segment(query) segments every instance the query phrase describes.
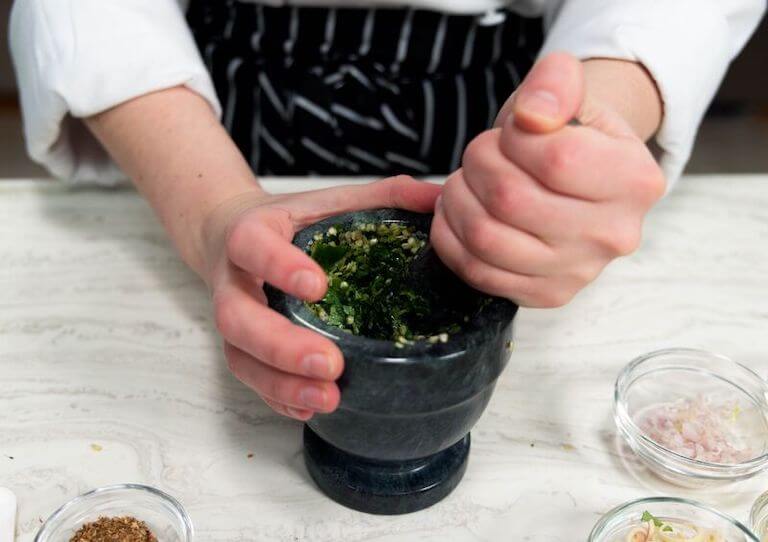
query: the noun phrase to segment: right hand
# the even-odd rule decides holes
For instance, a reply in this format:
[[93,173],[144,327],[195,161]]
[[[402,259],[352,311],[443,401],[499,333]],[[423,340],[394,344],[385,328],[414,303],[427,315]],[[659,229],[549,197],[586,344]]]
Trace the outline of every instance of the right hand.
[[[663,173],[638,132],[613,105],[585,91],[584,64],[568,54],[554,53],[538,61],[500,113],[496,127],[477,136],[463,153],[462,167],[449,177],[437,205],[431,231],[432,245],[448,267],[476,289],[532,307],[557,307],[568,303],[585,286],[595,279],[612,260],[631,253],[640,245],[644,216],[663,194],[666,184]],[[569,125],[572,118],[579,121],[577,126]]]
[[393,207],[420,212],[431,212],[441,188],[436,185],[416,181],[406,176],[399,176],[364,185],[346,186],[293,194],[273,195],[255,191],[243,194],[221,204],[207,217],[204,229],[205,279],[212,292],[216,325],[225,342],[225,353],[230,369],[237,378],[257,392],[268,405],[278,413],[301,420],[307,420],[316,412],[329,413],[338,406],[340,394],[335,381],[343,371],[343,356],[334,342],[308,329],[296,325],[268,307],[263,289],[265,282],[293,296],[309,301],[317,301],[326,294],[327,278],[319,265],[291,242],[295,232],[315,222],[331,216],[362,209]]

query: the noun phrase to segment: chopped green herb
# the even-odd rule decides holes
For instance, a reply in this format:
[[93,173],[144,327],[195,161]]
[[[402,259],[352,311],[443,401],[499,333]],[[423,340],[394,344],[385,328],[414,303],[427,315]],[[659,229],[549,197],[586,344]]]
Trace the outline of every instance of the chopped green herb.
[[334,265],[345,256],[349,249],[349,247],[343,246],[336,246],[325,243],[322,244],[318,242],[313,245],[311,252],[312,258],[317,261],[326,272],[333,268]]
[[654,523],[655,526],[660,527],[663,523],[649,512],[648,511],[644,511],[642,517],[641,516],[641,521],[646,522],[650,522]]
[[661,529],[664,532],[669,532],[673,531],[673,528],[654,516],[648,511],[644,511],[641,520],[648,523],[652,522],[656,527]]
[[[395,222],[375,224],[360,224],[350,228],[333,226],[325,233],[316,233],[308,252],[328,274],[328,292],[320,302],[306,304],[316,316],[326,323],[357,335],[394,341],[399,348],[418,340],[424,340],[432,344],[447,342],[450,335],[460,331],[462,323],[468,322],[491,299],[477,296],[470,300],[437,299],[434,292],[415,292],[407,279],[411,262],[426,245],[426,235],[408,226]],[[439,302],[441,309],[441,321],[435,321],[434,309]]]

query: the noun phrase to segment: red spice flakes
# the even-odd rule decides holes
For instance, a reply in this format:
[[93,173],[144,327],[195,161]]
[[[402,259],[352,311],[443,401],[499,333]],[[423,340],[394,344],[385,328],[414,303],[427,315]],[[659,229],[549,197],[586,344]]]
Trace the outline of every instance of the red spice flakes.
[[96,521],[84,524],[68,542],[158,542],[158,540],[145,523],[133,517],[127,516],[120,517],[101,517]]

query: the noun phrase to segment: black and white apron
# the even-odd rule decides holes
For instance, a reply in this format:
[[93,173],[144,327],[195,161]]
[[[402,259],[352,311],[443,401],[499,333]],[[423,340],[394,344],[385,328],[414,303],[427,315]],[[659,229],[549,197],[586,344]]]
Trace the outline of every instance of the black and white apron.
[[459,166],[463,149],[473,137],[492,125],[498,110],[531,66],[542,42],[542,20],[525,18],[508,12],[479,15],[449,15],[426,10],[295,7],[273,7],[236,1],[191,0],[187,18],[224,108],[223,123],[257,175],[388,175],[404,173],[418,176],[449,173]]

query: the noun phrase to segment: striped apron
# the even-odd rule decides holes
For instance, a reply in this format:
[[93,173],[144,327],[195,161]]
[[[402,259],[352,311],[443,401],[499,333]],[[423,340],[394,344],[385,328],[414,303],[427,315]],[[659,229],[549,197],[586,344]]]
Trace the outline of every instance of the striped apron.
[[224,125],[257,175],[388,175],[405,173],[417,176],[449,173],[459,166],[463,149],[473,137],[491,126],[497,112],[530,67],[542,43],[542,21],[504,12],[482,15],[449,15],[428,10],[295,7],[272,7],[233,0],[191,0],[187,18],[222,103]]

